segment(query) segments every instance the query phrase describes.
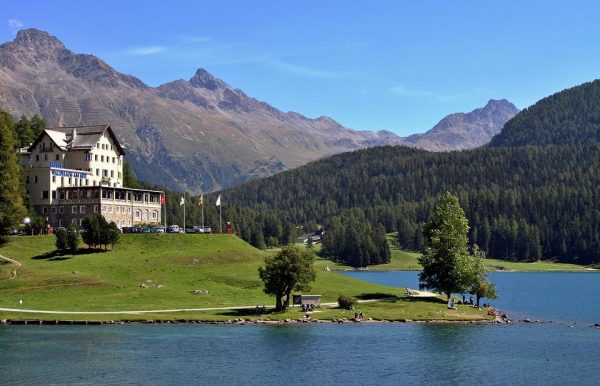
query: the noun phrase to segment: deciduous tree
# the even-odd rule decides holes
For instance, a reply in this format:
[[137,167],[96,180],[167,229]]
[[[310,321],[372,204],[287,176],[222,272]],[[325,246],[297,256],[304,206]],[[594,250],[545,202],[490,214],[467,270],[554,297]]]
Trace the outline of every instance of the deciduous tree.
[[281,251],[273,256],[269,256],[265,258],[265,266],[259,268],[259,275],[264,284],[264,292],[275,297],[276,303],[276,311],[282,311],[288,308],[289,304],[290,295],[293,290],[299,291],[308,290],[310,282],[314,281],[316,277],[316,273],[313,267],[315,257],[314,253],[310,250],[293,245],[283,246]]

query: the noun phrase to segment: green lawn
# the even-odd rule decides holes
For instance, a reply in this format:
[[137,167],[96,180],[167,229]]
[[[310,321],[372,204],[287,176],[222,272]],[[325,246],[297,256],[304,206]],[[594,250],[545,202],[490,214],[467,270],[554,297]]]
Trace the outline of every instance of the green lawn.
[[[486,259],[486,266],[491,271],[554,271],[587,271],[591,269],[584,266],[572,264],[558,263],[550,261],[540,261],[531,263],[521,262],[513,262],[495,259]],[[411,270],[421,270],[421,266],[418,262],[419,253],[404,251],[400,249],[391,242],[396,234],[389,234],[387,235],[391,251],[391,262],[388,264],[376,265],[368,267],[370,271],[388,271]],[[330,260],[322,259],[316,263],[322,266],[328,266],[333,270],[352,270],[352,267],[334,264]]]
[[[268,252],[257,250],[233,235],[139,234],[125,234],[112,251],[60,257],[53,254],[55,238],[51,236],[15,237],[0,247],[0,254],[17,260],[23,264],[17,271],[17,278],[10,279],[14,264],[0,264],[0,307],[18,308],[19,299],[23,299],[23,307],[30,309],[76,311],[140,310],[271,305],[274,301],[263,292],[257,269],[263,262]],[[360,304],[358,310],[363,311],[367,317],[396,320],[406,319],[417,320],[456,319],[467,320],[488,318],[485,312],[466,307],[459,312],[447,310],[442,300],[403,299],[404,289],[379,285],[350,278],[336,272],[325,271],[323,267],[331,262],[317,260],[317,278],[310,293],[321,294],[323,303],[336,302],[339,295],[344,294],[359,298],[390,297],[392,301]],[[226,320],[242,317],[249,319],[255,317],[247,311],[228,311],[185,312],[145,315],[74,315],[23,314],[23,318],[96,320],[123,319],[175,319]],[[336,309],[323,308],[312,317],[326,319],[353,316],[353,312]],[[260,316],[273,319],[299,318],[302,314],[297,308],[284,313]],[[20,318],[19,313],[0,312],[0,318]],[[191,290],[207,290],[208,294],[194,295]]]

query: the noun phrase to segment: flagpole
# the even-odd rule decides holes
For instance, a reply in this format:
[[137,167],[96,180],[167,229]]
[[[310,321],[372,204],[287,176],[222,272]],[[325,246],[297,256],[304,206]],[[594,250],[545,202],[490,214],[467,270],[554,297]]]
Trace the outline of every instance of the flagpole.
[[185,234],[185,226],[186,222],[185,217],[186,213],[185,206],[185,193],[184,191],[183,202],[183,230]]
[[167,216],[166,199],[166,192],[164,195],[164,218],[165,228],[165,232],[166,234],[167,222]]
[[222,210],[221,199],[221,195],[219,195],[217,199],[216,204],[219,208],[219,218],[220,232],[222,235],[222,213],[221,208]]
[[204,201],[203,198],[203,194],[201,194],[201,214],[202,228],[204,232],[204,225],[205,227],[204,220],[204,210],[203,205]]

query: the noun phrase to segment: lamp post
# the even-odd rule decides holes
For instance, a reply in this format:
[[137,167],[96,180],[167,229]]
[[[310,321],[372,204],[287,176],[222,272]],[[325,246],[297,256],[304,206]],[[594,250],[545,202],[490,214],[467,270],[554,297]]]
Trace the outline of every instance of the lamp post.
[[[30,226],[31,220],[29,217],[25,217],[23,220],[23,224],[27,226]],[[31,231],[31,235],[33,235],[33,229],[34,228],[30,227]]]

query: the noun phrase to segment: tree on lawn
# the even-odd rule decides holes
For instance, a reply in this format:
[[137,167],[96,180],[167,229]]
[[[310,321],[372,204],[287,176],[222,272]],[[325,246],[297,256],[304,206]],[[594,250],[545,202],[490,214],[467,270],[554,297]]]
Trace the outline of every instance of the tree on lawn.
[[118,240],[119,236],[119,231],[117,225],[113,222],[108,223],[102,215],[99,214],[94,216],[89,216],[83,219],[82,225],[83,231],[82,233],[84,242],[88,245],[89,248],[96,248],[98,245],[101,249],[104,244],[105,251],[107,245],[110,244],[112,248]]
[[66,246],[71,253],[71,254],[75,254],[78,250],[79,248],[80,238],[75,227],[73,225],[69,225],[66,230]]
[[431,219],[424,227],[424,243],[421,256],[419,261],[423,268],[419,276],[420,286],[424,288],[433,289],[446,294],[449,300],[452,293],[464,293],[470,289],[472,270],[470,266],[470,258],[467,245],[467,233],[469,229],[467,220],[457,198],[449,193],[443,193],[435,205]]
[[474,245],[472,249],[472,255],[470,258],[470,284],[468,292],[476,296],[476,304],[479,308],[481,298],[497,299],[496,286],[488,281],[488,274],[484,264],[485,253],[479,249],[477,245]]
[[258,269],[260,278],[264,283],[264,292],[275,297],[276,303],[276,311],[282,311],[288,308],[289,305],[290,295],[293,290],[300,291],[308,290],[310,282],[315,280],[316,273],[313,267],[315,256],[311,250],[304,248],[300,248],[294,245],[283,246],[280,252],[273,256],[269,256],[265,258],[265,266]]

